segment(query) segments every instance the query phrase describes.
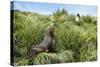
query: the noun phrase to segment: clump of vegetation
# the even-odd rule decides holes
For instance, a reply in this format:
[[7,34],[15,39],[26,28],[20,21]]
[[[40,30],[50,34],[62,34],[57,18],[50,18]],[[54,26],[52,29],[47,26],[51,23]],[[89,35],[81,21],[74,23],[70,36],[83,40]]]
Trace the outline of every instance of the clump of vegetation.
[[38,54],[30,63],[37,64],[49,64],[58,63],[75,62],[92,61],[98,60],[97,59],[97,25],[96,26],[97,21],[96,16],[95,18],[90,16],[82,16],[81,19],[81,25],[77,26],[79,25],[75,24],[75,15],[70,15],[66,10],[62,9],[55,12],[51,15],[40,15],[42,14],[28,12],[14,11],[13,22],[12,21],[13,25],[13,43],[15,52],[14,53],[14,65],[28,65],[29,63],[29,59],[27,57],[27,50],[31,47],[37,45],[42,41],[44,32],[45,32],[46,28],[48,28],[52,23],[52,22],[56,24],[54,33],[55,35],[55,41],[56,39],[55,46],[56,44],[55,48],[56,52],[52,53],[46,53],[46,52]]

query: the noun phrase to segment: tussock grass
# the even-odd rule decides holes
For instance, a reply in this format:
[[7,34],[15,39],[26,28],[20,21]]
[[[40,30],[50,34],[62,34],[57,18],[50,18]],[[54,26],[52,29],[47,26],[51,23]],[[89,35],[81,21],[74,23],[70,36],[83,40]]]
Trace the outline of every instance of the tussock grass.
[[[13,41],[15,52],[14,59],[15,57],[14,64],[17,65],[28,65],[29,63],[29,59],[27,57],[27,50],[31,47],[37,45],[42,41],[44,33],[48,27],[50,27],[53,21],[56,24],[54,28],[55,28],[55,33],[54,31],[55,39],[55,51],[57,52],[51,53],[41,53],[36,56],[30,63],[35,64],[51,64],[58,63],[75,62],[91,61],[95,61],[97,58],[97,31],[96,20],[90,16],[84,16],[80,19],[82,20],[80,25],[75,24],[75,19],[74,21],[75,16],[73,15],[71,15],[64,11],[55,12],[53,16],[53,14],[49,16],[47,15],[41,15],[37,13],[25,12],[15,11],[14,13],[13,22],[13,26],[14,30],[13,35]],[[60,19],[57,20],[57,18],[58,18]],[[50,18],[53,17],[55,18]],[[65,13],[62,13],[63,12]],[[56,22],[55,20],[56,19]],[[89,20],[90,19],[92,20]]]

